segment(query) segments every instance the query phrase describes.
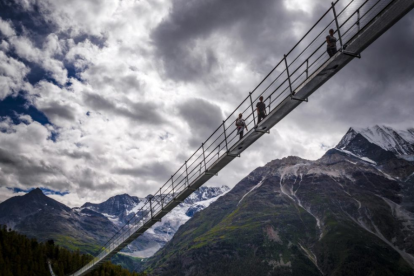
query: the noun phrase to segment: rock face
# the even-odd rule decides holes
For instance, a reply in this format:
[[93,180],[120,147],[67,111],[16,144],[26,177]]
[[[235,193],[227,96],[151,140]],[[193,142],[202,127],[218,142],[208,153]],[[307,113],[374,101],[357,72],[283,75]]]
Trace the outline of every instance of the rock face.
[[297,157],[288,157],[281,160],[275,160],[253,171],[229,192],[205,209],[197,213],[179,229],[172,240],[145,264],[151,275],[408,275],[414,275],[414,213],[412,207],[414,192],[414,162],[410,161],[412,141],[407,132],[402,142],[389,127],[385,133],[399,142],[388,147],[382,141],[391,137],[380,132],[383,127],[373,127],[371,133],[378,130],[384,139],[380,141],[366,138],[366,132],[350,129],[336,148],[330,150],[318,161],[303,160]]
[[122,226],[125,222],[129,220],[132,214],[131,210],[138,206],[141,207],[145,200],[134,196],[129,196],[129,194],[117,195],[108,199],[108,200],[102,203],[98,204],[91,203],[87,202],[80,209],[87,209],[92,210],[101,214],[105,216],[118,226]]

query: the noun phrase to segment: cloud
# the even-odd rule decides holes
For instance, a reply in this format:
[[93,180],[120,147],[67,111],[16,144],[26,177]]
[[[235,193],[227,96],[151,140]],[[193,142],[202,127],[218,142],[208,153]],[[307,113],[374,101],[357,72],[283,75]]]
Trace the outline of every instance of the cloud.
[[177,105],[178,113],[182,120],[186,121],[188,125],[191,136],[189,140],[191,147],[199,147],[213,132],[222,122],[223,118],[221,108],[217,105],[208,102],[208,101],[202,99],[192,98],[194,99],[189,99]]
[[[221,1],[217,0],[205,1],[195,1],[175,0],[168,16],[153,31],[151,36],[156,46],[156,56],[162,59],[163,68],[166,76],[176,81],[199,81],[204,80],[218,71],[223,69],[223,64],[235,58],[241,63],[250,63],[251,68],[263,73],[273,67],[275,58],[279,59],[299,37],[292,36],[292,27],[295,22],[300,22],[304,25],[312,20],[314,14],[306,15],[292,8],[287,12],[284,2],[267,0],[258,2],[242,0]],[[319,13],[318,4],[308,4],[316,9],[315,14]],[[304,29],[298,33],[303,36]]]
[[[38,186],[71,193],[52,197],[71,206],[81,206],[85,201],[101,202],[114,195],[123,193],[144,196],[158,189],[222,122],[319,17],[330,5],[324,1],[297,0],[293,1],[220,1],[216,0],[194,1],[175,0],[131,1],[16,1],[8,1],[0,12],[0,30],[2,37],[0,44],[0,100],[19,93],[38,114],[44,114],[48,119],[36,121],[20,110],[12,117],[21,118],[13,123],[8,114],[0,122],[1,169],[0,174],[0,201],[13,195],[3,187],[26,189]],[[412,124],[413,50],[413,15],[409,14],[361,55],[362,59],[353,61],[312,96],[309,103],[303,103],[272,130],[221,172],[209,185],[233,185],[255,168],[273,159],[293,155],[316,160],[326,151],[326,146],[335,146],[351,125],[385,124],[402,126]]]
[[41,110],[45,113],[47,117],[51,119],[52,121],[56,119],[57,117],[72,121],[76,120],[75,119],[75,115],[74,112],[70,107],[59,104],[61,103],[55,102],[49,102],[47,107],[43,107]]
[[21,90],[27,88],[27,84],[25,82],[25,77],[29,71],[25,64],[11,57],[9,57],[2,51],[0,51],[0,101],[10,95],[15,95]]
[[152,163],[148,163],[142,166],[137,167],[133,168],[115,168],[113,169],[113,173],[130,176],[137,177],[147,178],[148,177],[152,178],[161,182],[166,180],[170,177],[172,173],[171,168],[169,168],[166,164],[158,162],[154,162]]
[[0,18],[0,31],[4,37],[10,37],[16,35],[16,34],[13,28],[10,23],[10,22],[5,21]]
[[144,102],[128,103],[128,107],[122,107],[118,106],[113,102],[97,94],[85,93],[84,98],[85,102],[93,109],[97,111],[105,111],[121,116],[125,117],[139,124],[146,124],[159,125],[167,122],[161,116],[159,110],[162,109],[162,104],[158,105],[154,103],[148,102]]

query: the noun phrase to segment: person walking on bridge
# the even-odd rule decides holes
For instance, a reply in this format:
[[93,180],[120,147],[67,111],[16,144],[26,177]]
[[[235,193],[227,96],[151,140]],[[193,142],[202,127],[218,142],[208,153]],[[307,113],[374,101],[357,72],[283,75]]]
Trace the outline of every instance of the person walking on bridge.
[[337,50],[336,43],[337,43],[337,39],[334,36],[334,30],[332,29],[329,30],[329,34],[326,38],[327,46],[327,52],[329,55],[331,57],[336,54]]
[[244,129],[246,129],[246,131],[248,131],[247,127],[245,123],[244,119],[242,119],[243,114],[241,113],[240,112],[238,119],[236,119],[236,122],[235,122],[237,130],[237,135],[238,133],[241,141],[242,138],[244,133]]
[[258,117],[258,123],[256,124],[259,124],[262,120],[263,119],[267,116],[266,109],[266,105],[263,101],[263,96],[260,96],[259,100],[261,100],[256,104],[256,108]]

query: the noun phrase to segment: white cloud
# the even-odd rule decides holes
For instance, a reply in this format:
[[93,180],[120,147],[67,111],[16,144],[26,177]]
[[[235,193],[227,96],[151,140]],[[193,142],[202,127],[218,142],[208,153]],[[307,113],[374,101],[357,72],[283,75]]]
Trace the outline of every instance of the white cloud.
[[25,65],[25,64],[11,57],[9,57],[2,51],[0,51],[0,100],[2,100],[6,97],[10,95],[16,94],[20,90],[27,89],[28,85],[26,84],[24,79],[27,74],[29,70]]
[[318,1],[312,0],[284,0],[284,2],[283,2],[285,6],[288,11],[303,11],[303,12],[311,14],[315,5],[318,4]]
[[5,21],[0,18],[0,31],[4,36],[9,37],[16,35],[14,29],[10,23],[10,22]]

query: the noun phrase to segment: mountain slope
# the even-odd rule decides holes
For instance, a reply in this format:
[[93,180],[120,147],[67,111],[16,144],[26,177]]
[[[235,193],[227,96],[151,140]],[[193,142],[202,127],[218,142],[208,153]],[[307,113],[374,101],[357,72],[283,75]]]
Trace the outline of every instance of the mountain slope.
[[6,225],[22,234],[37,238],[42,241],[49,239],[54,239],[58,244],[63,245],[71,249],[80,248],[83,252],[94,253],[97,248],[97,244],[106,240],[117,231],[117,227],[113,224],[104,216],[91,210],[74,210],[48,197],[39,189],[35,189],[23,196],[17,196],[0,203],[0,224]]
[[0,224],[7,225],[8,227],[13,229],[15,225],[19,223],[29,216],[37,213],[40,211],[44,211],[49,212],[54,211],[63,213],[70,212],[70,208],[44,195],[42,191],[38,188],[33,190],[29,193],[23,196],[19,196],[11,198],[7,200],[0,204]]
[[[414,185],[411,184],[414,175],[412,169],[412,165],[414,161],[413,151],[411,151],[410,144],[414,147],[414,129],[409,129],[404,131],[398,130],[393,130],[392,128],[383,126],[374,126],[374,127],[362,129],[350,128],[344,137],[336,147],[337,150],[341,151],[347,155],[369,162],[378,170],[387,175],[392,175],[400,183],[402,196],[401,205],[414,214]],[[400,154],[404,152],[407,154]]]
[[153,275],[405,275],[414,275],[414,214],[406,208],[404,190],[407,186],[414,187],[414,181],[404,176],[414,173],[414,164],[370,141],[359,133],[348,136],[347,143],[330,150],[319,160],[311,161],[290,157],[269,162],[266,166],[256,169],[225,195],[197,214],[179,229],[173,239],[147,262],[148,271]]

